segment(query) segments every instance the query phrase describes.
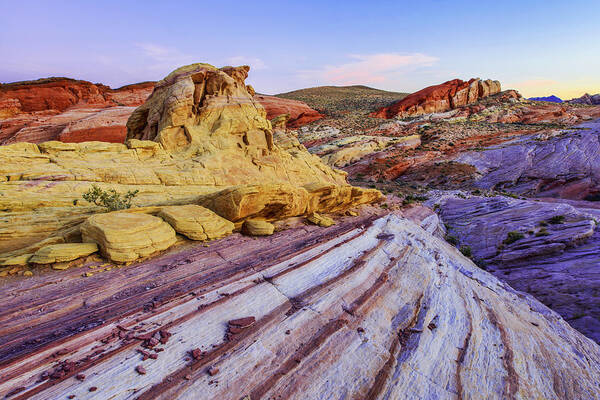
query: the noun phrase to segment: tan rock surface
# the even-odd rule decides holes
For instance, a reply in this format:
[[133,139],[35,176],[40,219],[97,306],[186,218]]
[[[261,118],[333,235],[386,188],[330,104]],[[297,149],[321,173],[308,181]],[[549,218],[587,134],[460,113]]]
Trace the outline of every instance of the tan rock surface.
[[113,212],[111,213],[99,214],[89,217],[81,227],[82,241],[97,243],[103,255],[113,261],[122,263],[134,261],[140,258],[146,257],[170,247],[176,242],[176,235],[172,227],[160,218],[142,213]]
[[331,218],[327,216],[321,215],[317,213],[312,213],[307,216],[307,220],[311,223],[318,226],[327,227],[331,226],[335,224],[335,221]]
[[242,232],[248,235],[255,236],[267,236],[273,234],[275,229],[274,225],[264,220],[254,219],[245,220],[242,226]]
[[197,205],[185,205],[181,206],[173,206],[163,207],[157,215],[168,223],[179,233],[193,240],[210,240],[222,238],[232,233],[234,229],[234,224],[216,214],[210,210]]
[[40,264],[46,264],[70,261],[87,256],[98,251],[98,245],[95,243],[64,243],[62,244],[58,244],[45,246],[36,251],[28,261],[31,263]]

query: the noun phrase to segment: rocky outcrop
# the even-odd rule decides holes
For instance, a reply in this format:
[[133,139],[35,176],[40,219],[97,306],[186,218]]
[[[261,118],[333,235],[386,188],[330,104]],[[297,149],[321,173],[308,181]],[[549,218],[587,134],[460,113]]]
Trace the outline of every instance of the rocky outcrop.
[[503,190],[530,196],[547,197],[556,197],[572,199],[582,199],[595,196],[599,193],[600,183],[600,171],[598,162],[600,158],[600,144],[599,140],[600,122],[590,122],[578,126],[577,130],[554,131],[540,134],[533,138],[523,137],[505,145],[494,146],[482,151],[464,153],[457,157],[456,161],[472,165],[476,167],[480,176],[475,183],[479,188]]
[[134,107],[141,105],[153,90],[154,82],[148,82],[126,86],[116,89],[112,89],[104,85],[64,78],[49,78],[37,80],[0,85],[0,144],[23,142],[39,143],[45,141],[57,139],[66,142],[78,142],[96,140],[123,143],[126,133],[125,124]]
[[11,393],[13,399],[90,398],[172,399],[199,398],[231,400],[273,398],[298,399],[348,398],[374,399],[471,398],[506,399],[597,399],[600,376],[600,347],[573,329],[552,310],[478,268],[448,244],[428,234],[415,224],[392,214],[378,219],[348,219],[328,229],[306,225],[257,240],[236,235],[207,247],[183,248],[140,264],[95,274],[93,278],[77,279],[80,271],[64,270],[63,279],[42,276],[27,280],[14,278],[0,293],[3,313],[3,328],[0,332],[0,396]]
[[101,106],[135,106],[143,103],[154,87],[154,82],[147,82],[124,86],[115,90],[101,84],[94,84],[90,82],[65,78],[47,78],[34,81],[26,81],[0,85],[0,102],[4,107],[0,110],[0,114],[4,117],[17,114],[44,111],[64,111],[75,106],[89,106],[93,108]]
[[324,115],[313,109],[305,103],[301,101],[265,95],[258,94],[253,97],[257,101],[264,107],[267,113],[267,119],[272,119],[281,115],[287,114],[289,118],[286,125],[291,128],[297,128],[318,120],[324,118]]
[[349,136],[339,139],[331,141],[325,144],[308,148],[309,152],[320,156],[324,162],[331,166],[340,168],[345,167],[358,161],[365,156],[390,148],[396,151],[404,149],[413,149],[418,147],[421,143],[419,135],[414,135],[403,137],[393,138],[382,136],[374,136],[359,135],[355,136]]
[[600,233],[595,222],[600,219],[600,206],[594,203],[557,200],[552,202],[523,200],[500,196],[488,197],[442,195],[430,201],[438,205],[439,215],[449,229],[448,234],[459,241],[459,246],[469,246],[479,264],[515,288],[529,293],[559,313],[575,328],[600,343],[600,304],[596,292],[600,276],[598,269],[598,260],[600,256]]
[[489,80],[481,80],[478,78],[465,81],[455,79],[442,84],[428,87],[412,94],[399,101],[372,113],[371,116],[382,118],[405,118],[425,114],[442,112],[474,103],[478,100],[500,92],[501,88],[500,82]]
[[579,98],[572,99],[568,101],[569,103],[574,104],[595,105],[600,105],[600,94],[591,95],[586,93],[587,94],[585,94]]
[[[347,208],[380,200],[382,196],[377,190],[352,187],[346,184],[345,173],[328,167],[316,156],[309,154],[303,146],[283,129],[273,130],[263,107],[253,99],[244,82],[249,67],[218,69],[207,64],[196,64],[178,69],[158,83],[151,97],[131,115],[128,124],[128,144],[93,142],[71,143],[52,141],[39,144],[19,143],[0,147],[0,220],[0,263],[37,250],[43,245],[78,241],[81,224],[92,214],[107,211],[83,200],[82,195],[95,184],[100,190],[114,190],[117,194],[137,190],[133,207],[148,207],[141,212],[150,216],[158,214],[162,206],[202,204],[228,220],[241,223],[246,218],[264,218],[275,220],[312,212],[342,212]],[[129,251],[127,235],[116,236],[122,243],[113,256],[105,239],[99,234],[87,237],[100,245],[104,255],[116,261],[128,261],[162,250],[143,239],[131,245],[134,250]],[[149,231],[140,235],[153,236]]]

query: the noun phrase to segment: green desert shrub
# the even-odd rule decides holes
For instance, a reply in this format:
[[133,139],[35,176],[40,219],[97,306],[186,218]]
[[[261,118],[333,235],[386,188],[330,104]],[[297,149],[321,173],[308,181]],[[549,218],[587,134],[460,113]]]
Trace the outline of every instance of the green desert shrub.
[[126,193],[119,193],[113,189],[106,191],[95,185],[93,185],[88,191],[83,194],[83,199],[98,206],[104,207],[111,211],[123,210],[124,209],[130,209],[132,201],[139,191],[138,190],[130,191]]
[[504,244],[508,245],[513,243],[524,238],[525,237],[521,232],[515,231],[510,231],[512,232],[508,232],[507,236],[503,243]]
[[462,245],[459,250],[465,257],[471,258],[472,256],[472,250],[470,246]]
[[549,235],[549,233],[546,228],[542,228],[537,232],[535,234],[536,237],[547,236]]
[[458,240],[455,236],[451,235],[446,235],[445,238],[445,240],[449,243],[453,245],[457,245],[458,244]]
[[565,217],[566,216],[561,215],[557,215],[552,217],[548,220],[549,223],[554,224],[560,224],[564,223]]

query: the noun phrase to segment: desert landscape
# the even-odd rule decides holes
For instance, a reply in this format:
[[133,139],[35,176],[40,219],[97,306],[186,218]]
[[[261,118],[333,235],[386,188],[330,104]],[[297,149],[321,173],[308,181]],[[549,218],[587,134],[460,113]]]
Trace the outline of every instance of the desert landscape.
[[[368,73],[390,74],[377,65],[395,62],[404,68],[408,56],[378,54],[364,71],[348,64],[324,69],[329,74],[352,75],[352,81],[323,80],[322,85],[301,86],[308,69],[278,92],[254,83],[257,75],[275,83],[278,76],[259,59],[227,65],[198,57],[195,62],[175,64],[182,54],[151,49],[157,61],[175,65],[120,85],[48,74],[0,83],[0,398],[22,399],[600,399],[600,94],[564,95],[553,82],[535,83],[535,97],[527,84],[512,86],[493,76],[452,76],[415,89],[385,90]],[[421,70],[401,72],[418,84]],[[0,68],[0,80],[12,75]],[[370,59],[357,57],[360,68]]]

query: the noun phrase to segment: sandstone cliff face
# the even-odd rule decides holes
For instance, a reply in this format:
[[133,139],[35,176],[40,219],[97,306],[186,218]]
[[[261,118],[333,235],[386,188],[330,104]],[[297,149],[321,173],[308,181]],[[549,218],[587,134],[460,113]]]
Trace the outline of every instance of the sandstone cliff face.
[[135,106],[141,105],[153,90],[154,83],[150,82],[135,84],[116,89],[112,89],[104,85],[64,78],[50,78],[34,81],[0,85],[0,144],[23,142],[38,143],[51,140],[60,140],[64,142],[78,142],[96,140],[123,143],[126,133],[125,123]]
[[3,329],[0,333],[0,395],[11,393],[15,399],[79,398],[218,399],[227,400],[273,398],[298,399],[360,398],[365,399],[458,399],[463,398],[514,399],[597,399],[600,376],[600,347],[574,330],[550,309],[478,268],[448,244],[428,234],[417,225],[396,215],[374,216],[368,219],[351,219],[329,228],[307,226],[279,233],[269,239],[250,240],[237,235],[212,244],[210,250],[199,246],[179,249],[167,255],[119,270],[114,269],[85,279],[76,279],[77,269],[64,271],[63,280],[49,276],[23,282],[17,280],[0,293],[3,308]]
[[414,93],[395,103],[389,106],[372,113],[371,116],[387,119],[396,117],[403,118],[425,114],[442,112],[474,103],[478,100],[500,92],[501,88],[500,82],[489,80],[481,80],[477,78],[467,81],[463,81],[459,79],[452,80],[439,85],[431,86]]

